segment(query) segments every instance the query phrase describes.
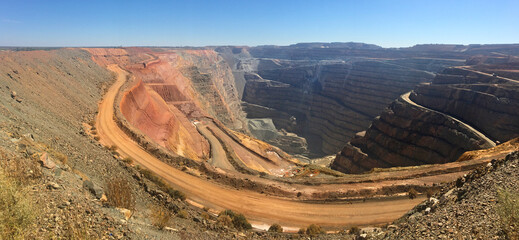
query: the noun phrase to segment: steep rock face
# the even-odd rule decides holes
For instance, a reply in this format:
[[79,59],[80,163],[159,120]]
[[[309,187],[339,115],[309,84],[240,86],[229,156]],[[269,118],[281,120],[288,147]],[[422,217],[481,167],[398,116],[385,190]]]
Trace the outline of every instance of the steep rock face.
[[343,172],[356,173],[366,171],[375,167],[406,166],[433,163],[442,163],[454,161],[465,151],[491,147],[495,145],[493,141],[498,140],[503,142],[519,136],[519,82],[513,79],[509,79],[467,68],[450,68],[437,75],[432,84],[426,84],[418,86],[415,91],[404,95],[396,101],[375,120],[365,134],[360,134],[344,147],[332,164],[332,168]]
[[[417,103],[426,107],[452,115],[478,129],[493,139],[503,142],[519,136],[519,82],[510,82],[498,84],[493,83],[503,82],[499,78],[495,78],[487,76],[475,77],[478,81],[473,84],[465,84],[468,74],[475,74],[467,70],[466,75],[457,75],[459,84],[453,84],[445,85],[435,84],[428,86],[421,86],[416,89],[416,93],[411,95],[411,99]],[[453,77],[448,75],[440,75],[437,79],[438,82],[446,82],[445,77]]]
[[235,82],[232,70],[226,61],[214,50],[185,50],[177,52],[181,57],[180,61],[182,65],[187,66],[187,68],[183,68],[182,72],[189,80],[197,93],[194,97],[201,103],[203,109],[229,127],[235,130],[246,131],[245,113],[242,110],[241,103]]
[[178,112],[172,111],[160,96],[156,93],[146,88],[142,82],[140,82],[124,95],[120,103],[121,111],[125,117],[130,123],[152,139],[157,143],[177,154],[197,160],[209,158],[209,146],[207,142],[198,132],[186,117]]
[[[327,154],[335,153],[357,132],[368,127],[370,120],[381,112],[383,108],[399,95],[411,89],[419,83],[432,80],[433,75],[422,71],[413,70],[381,62],[369,61],[348,63],[339,63],[324,65],[317,64],[284,67],[280,64],[276,65],[270,64],[268,69],[259,69],[258,74],[262,77],[249,78],[245,87],[243,98],[245,102],[263,106],[268,109],[248,105],[246,109],[250,116],[261,117],[261,113],[274,115],[273,120],[277,127],[293,131],[305,137],[309,143],[312,152],[321,152]],[[278,115],[274,112],[282,112],[287,114]]]
[[370,127],[365,133],[359,134],[347,144],[337,156],[332,165],[333,169],[348,173],[357,173],[369,170],[375,167],[408,166],[448,162],[457,159],[464,151],[492,147],[487,142],[464,125],[441,113],[416,106],[400,98],[391,104],[379,117],[375,118]]

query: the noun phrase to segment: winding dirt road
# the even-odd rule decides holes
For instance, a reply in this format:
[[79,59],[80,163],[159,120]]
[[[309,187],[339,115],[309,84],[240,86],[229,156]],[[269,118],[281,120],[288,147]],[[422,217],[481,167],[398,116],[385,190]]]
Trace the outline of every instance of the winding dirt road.
[[132,157],[138,164],[154,172],[168,182],[174,187],[184,192],[193,204],[206,206],[217,211],[228,209],[243,213],[255,227],[263,228],[273,223],[278,223],[290,229],[294,229],[314,223],[333,228],[348,225],[366,225],[387,223],[401,216],[414,206],[424,200],[424,198],[413,199],[401,198],[353,203],[306,203],[294,200],[273,197],[247,190],[239,190],[207,181],[183,172],[159,160],[144,150],[121,130],[114,120],[114,101],[118,91],[125,81],[128,74],[117,65],[109,65],[108,69],[117,73],[117,80],[108,91],[99,106],[99,111],[96,124],[101,141],[104,145],[116,145],[120,154]]

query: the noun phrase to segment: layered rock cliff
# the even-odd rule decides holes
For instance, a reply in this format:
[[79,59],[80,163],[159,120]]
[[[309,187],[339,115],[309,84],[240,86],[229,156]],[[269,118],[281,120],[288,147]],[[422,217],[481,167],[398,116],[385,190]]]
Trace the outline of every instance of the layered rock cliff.
[[247,105],[246,110],[250,117],[260,117],[271,116],[277,127],[293,131],[307,139],[312,152],[329,154],[337,152],[355,133],[368,127],[370,120],[381,112],[387,104],[399,95],[411,89],[419,83],[432,80],[433,74],[377,61],[357,61],[349,63],[306,63],[299,66],[292,64],[275,63],[269,64],[259,64],[258,75],[251,77],[246,77],[247,81],[242,100],[255,105]]
[[412,92],[403,95],[389,106],[380,116],[375,119],[369,129],[364,133],[360,133],[346,145],[333,162],[332,168],[346,173],[357,173],[369,170],[375,167],[406,166],[456,161],[464,151],[491,147],[495,145],[494,141],[506,141],[519,136],[519,100],[519,82],[509,79],[467,68],[449,68],[436,76],[432,84],[424,84],[419,86]]

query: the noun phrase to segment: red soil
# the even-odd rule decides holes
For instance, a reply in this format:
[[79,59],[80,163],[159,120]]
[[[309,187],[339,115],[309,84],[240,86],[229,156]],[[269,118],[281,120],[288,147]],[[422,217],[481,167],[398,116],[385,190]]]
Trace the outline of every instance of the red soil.
[[140,80],[139,83],[130,90],[124,94],[120,104],[121,111],[128,121],[157,143],[169,149],[179,155],[199,160],[208,158],[209,154],[209,146],[207,142],[198,132],[188,119],[176,109],[170,108],[158,94],[151,90],[147,89]]

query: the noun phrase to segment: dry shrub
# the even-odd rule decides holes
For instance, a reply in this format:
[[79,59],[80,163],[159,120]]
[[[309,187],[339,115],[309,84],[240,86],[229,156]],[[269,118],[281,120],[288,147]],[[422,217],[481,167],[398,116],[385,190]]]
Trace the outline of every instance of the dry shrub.
[[39,165],[36,161],[30,158],[21,158],[10,155],[2,151],[0,154],[0,168],[2,168],[7,177],[8,177],[20,184],[28,184],[34,180],[40,178],[42,175],[41,167]]
[[107,146],[108,150],[112,151],[112,152],[117,150],[118,149],[117,146],[113,145],[108,147]]
[[361,231],[359,227],[355,226],[353,226],[349,229],[349,233],[355,235],[360,235]]
[[64,233],[64,239],[79,240],[86,240],[95,239],[89,232],[89,228],[87,224],[84,224],[83,220],[79,215],[75,214],[70,214],[72,215],[67,216],[65,220]]
[[35,219],[36,213],[35,215],[36,210],[28,193],[22,186],[17,184],[15,180],[7,177],[1,168],[0,170],[0,239],[23,239],[29,228]]
[[189,216],[188,215],[187,211],[183,210],[179,210],[177,213],[177,217],[185,219]]
[[282,233],[283,231],[283,229],[281,225],[277,224],[273,224],[269,227],[268,232],[273,232]]
[[306,234],[311,235],[315,235],[319,234],[324,233],[324,232],[320,226],[315,224],[311,224],[306,230]]
[[126,157],[122,159],[123,162],[127,164],[133,164],[133,159],[129,157]]
[[502,227],[502,229],[506,235],[507,239],[519,239],[519,193],[513,193],[508,190],[504,189],[497,189],[499,204],[497,207],[497,213],[499,214]]
[[106,193],[108,200],[108,202],[111,206],[125,208],[131,210],[135,210],[135,198],[132,190],[126,180],[119,178],[113,178],[106,182],[107,190],[106,188]]
[[231,227],[232,225],[232,220],[230,216],[226,215],[219,215],[217,219],[217,223],[222,226],[224,226]]
[[408,192],[408,197],[411,199],[413,199],[417,197],[418,196],[418,192],[413,188],[410,188]]
[[229,216],[232,221],[232,225],[238,230],[247,230],[252,229],[252,226],[248,221],[243,214],[237,213],[235,213],[231,210],[223,210],[219,215],[219,220],[221,216]]
[[172,198],[177,199],[184,201],[186,199],[186,195],[182,192],[174,189],[164,182],[163,179],[158,176],[149,170],[147,169],[142,168],[137,165],[136,168],[144,177],[155,183],[161,190],[167,193],[172,197]]
[[151,217],[152,224],[162,230],[166,227],[172,216],[171,212],[164,208],[160,206],[156,206],[152,208]]
[[206,220],[210,220],[211,219],[211,215],[206,212],[202,212],[201,215],[202,218]]
[[426,190],[426,194],[427,198],[430,198],[436,194],[439,190],[436,188],[429,188]]
[[306,229],[305,228],[301,228],[298,230],[298,234],[305,234],[306,233]]

